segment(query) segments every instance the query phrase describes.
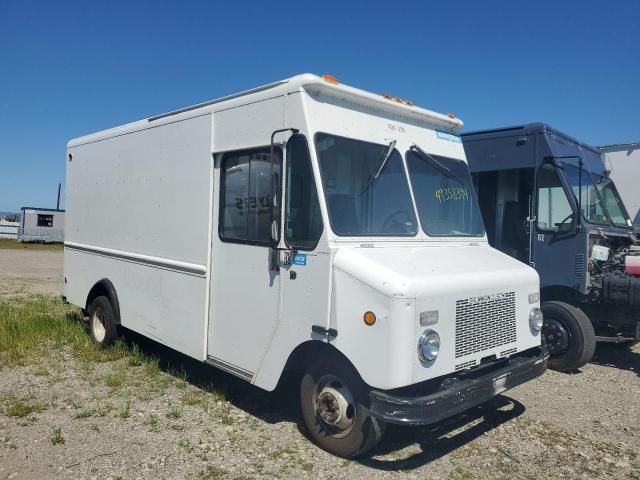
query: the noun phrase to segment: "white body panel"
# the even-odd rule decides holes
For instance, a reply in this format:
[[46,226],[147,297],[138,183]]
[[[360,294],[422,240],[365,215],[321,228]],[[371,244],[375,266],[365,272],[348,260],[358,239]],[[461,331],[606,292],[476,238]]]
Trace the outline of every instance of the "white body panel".
[[[68,149],[73,158],[67,165],[67,219],[65,261],[65,295],[70,302],[85,308],[90,289],[101,279],[109,279],[117,293],[123,325],[195,358],[207,360],[265,389],[274,389],[291,353],[301,344],[311,341],[329,342],[349,359],[369,386],[386,390],[440,376],[479,362],[482,357],[508,355],[540,345],[540,337],[529,330],[528,313],[539,304],[529,304],[528,295],[539,290],[536,271],[490,248],[485,237],[428,237],[420,228],[414,237],[339,237],[331,231],[314,144],[314,133],[322,132],[382,144],[395,140],[397,150],[405,153],[414,142],[430,153],[465,160],[462,144],[436,134],[436,129],[454,133],[463,125],[458,119],[403,104],[342,85],[332,85],[313,75],[303,75],[269,86],[74,140]],[[296,128],[307,137],[324,226],[323,234],[314,250],[306,253],[306,264],[283,266],[276,272],[270,269],[270,247],[223,241],[217,231],[220,212],[220,167],[224,152],[269,146],[271,133],[280,128]],[[456,302],[470,298],[478,304],[512,292],[517,326],[515,339],[462,355],[453,352],[456,339]],[[442,337],[440,357],[430,365],[422,365],[416,354],[421,311],[439,310],[438,323],[432,326]],[[312,326],[337,329],[338,336],[330,340],[312,331]],[[379,318],[374,326],[365,326],[361,316],[371,309]],[[285,148],[286,135],[275,135],[279,147]]]
[[610,176],[615,183],[621,197],[634,224],[640,225],[640,190],[638,182],[640,178],[640,143],[632,143],[634,144],[605,146],[600,147],[605,165],[606,169],[610,171]]

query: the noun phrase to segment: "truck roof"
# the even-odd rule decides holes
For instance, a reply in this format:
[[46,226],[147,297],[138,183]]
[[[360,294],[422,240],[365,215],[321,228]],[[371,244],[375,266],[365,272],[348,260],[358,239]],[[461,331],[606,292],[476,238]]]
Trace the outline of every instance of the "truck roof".
[[147,128],[151,122],[167,122],[191,117],[218,110],[231,108],[289,93],[303,90],[319,92],[345,99],[357,104],[372,106],[381,110],[420,119],[451,131],[459,131],[463,126],[463,122],[453,114],[442,114],[416,106],[409,102],[387,95],[375,94],[333,81],[332,77],[309,74],[303,74],[261,86],[150,117],[130,123],[70,140],[68,144],[68,148]]
[[460,136],[465,140],[470,141],[483,139],[540,134],[551,134],[598,154],[601,154],[598,149],[590,145],[580,141],[559,130],[552,127],[548,124],[543,122],[536,122],[516,126],[474,131],[463,133]]
[[640,142],[635,142],[631,143],[615,144],[601,145],[597,147],[600,151],[607,152],[627,150],[634,150],[640,148]]

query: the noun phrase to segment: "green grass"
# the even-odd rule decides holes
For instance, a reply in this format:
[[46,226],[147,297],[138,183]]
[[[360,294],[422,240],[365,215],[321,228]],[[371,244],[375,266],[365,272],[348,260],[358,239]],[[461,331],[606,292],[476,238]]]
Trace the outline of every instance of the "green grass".
[[177,419],[181,417],[182,415],[180,409],[174,406],[174,407],[171,408],[166,414],[167,417],[173,419]]
[[[101,349],[90,340],[80,320],[81,314],[78,308],[63,304],[60,298],[42,295],[34,295],[29,297],[0,300],[0,368],[4,366],[10,367],[30,365],[41,365],[43,359],[51,356],[53,351],[59,351],[63,348],[68,348],[77,359],[87,364],[114,361],[131,355],[136,358],[142,356],[145,367],[152,373],[159,370],[157,360],[147,359],[139,353],[132,353],[132,349],[120,341],[108,349]],[[108,381],[116,386],[119,380],[117,371],[115,377]]]
[[73,417],[76,419],[82,419],[92,417],[96,413],[95,409],[84,409],[78,413]]
[[26,417],[32,413],[38,413],[46,410],[46,406],[42,403],[32,399],[19,398],[12,396],[7,396],[0,399],[1,410],[6,416],[22,418]]
[[224,469],[218,467],[212,466],[208,466],[203,470],[198,473],[198,478],[202,480],[215,480],[228,478],[228,471]]
[[38,250],[59,251],[63,251],[64,248],[62,244],[29,243],[18,242],[15,240],[2,238],[0,241],[0,249],[17,249]]
[[64,444],[65,440],[61,433],[61,427],[53,427],[52,432],[52,436],[50,437],[50,441],[52,445]]

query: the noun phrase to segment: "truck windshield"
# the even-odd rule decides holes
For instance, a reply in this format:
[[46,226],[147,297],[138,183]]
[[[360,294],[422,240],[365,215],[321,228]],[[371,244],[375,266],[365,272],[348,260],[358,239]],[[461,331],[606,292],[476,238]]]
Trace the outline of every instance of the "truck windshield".
[[[614,225],[628,228],[631,222],[612,181],[599,175],[591,173],[586,169],[564,162],[564,170],[569,184],[577,199],[581,192],[581,197],[580,201],[582,214],[586,220],[592,223],[606,225],[610,223],[609,218]],[[605,202],[603,205],[602,198]]]
[[593,178],[600,193],[606,209],[612,222],[616,226],[629,228],[633,225],[631,220],[612,180],[609,178],[596,174],[592,174]]
[[414,236],[417,232],[417,221],[401,156],[395,148],[393,142],[385,145],[366,142],[322,133],[317,133],[315,140],[323,187],[332,229],[339,236]]
[[438,236],[483,236],[484,228],[467,164],[463,161],[441,156],[429,154],[416,147],[409,151],[407,155],[407,165],[423,231],[429,235]]

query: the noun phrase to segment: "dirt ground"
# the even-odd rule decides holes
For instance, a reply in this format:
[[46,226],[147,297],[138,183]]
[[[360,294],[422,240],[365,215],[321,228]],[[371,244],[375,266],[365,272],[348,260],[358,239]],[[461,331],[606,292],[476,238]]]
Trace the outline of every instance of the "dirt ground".
[[[132,334],[129,338],[147,354],[159,357],[162,370],[154,377],[145,376],[143,368],[123,359],[89,366],[61,349],[40,364],[0,369],[0,397],[6,403],[17,399],[30,406],[24,416],[0,411],[0,478],[172,479],[177,478],[248,480],[262,478],[376,479],[381,478],[424,479],[523,478],[527,479],[622,478],[640,479],[640,350],[600,345],[592,362],[573,375],[549,371],[539,379],[506,392],[491,403],[446,422],[427,428],[390,427],[379,449],[357,461],[345,461],[323,452],[306,439],[297,406],[295,381],[290,379],[271,394]],[[54,252],[0,251],[0,291],[3,296],[35,291],[59,292],[62,254]]]
[[20,249],[0,249],[0,298],[16,295],[34,293],[40,293],[61,294],[62,286],[63,256],[62,251],[55,251]]

